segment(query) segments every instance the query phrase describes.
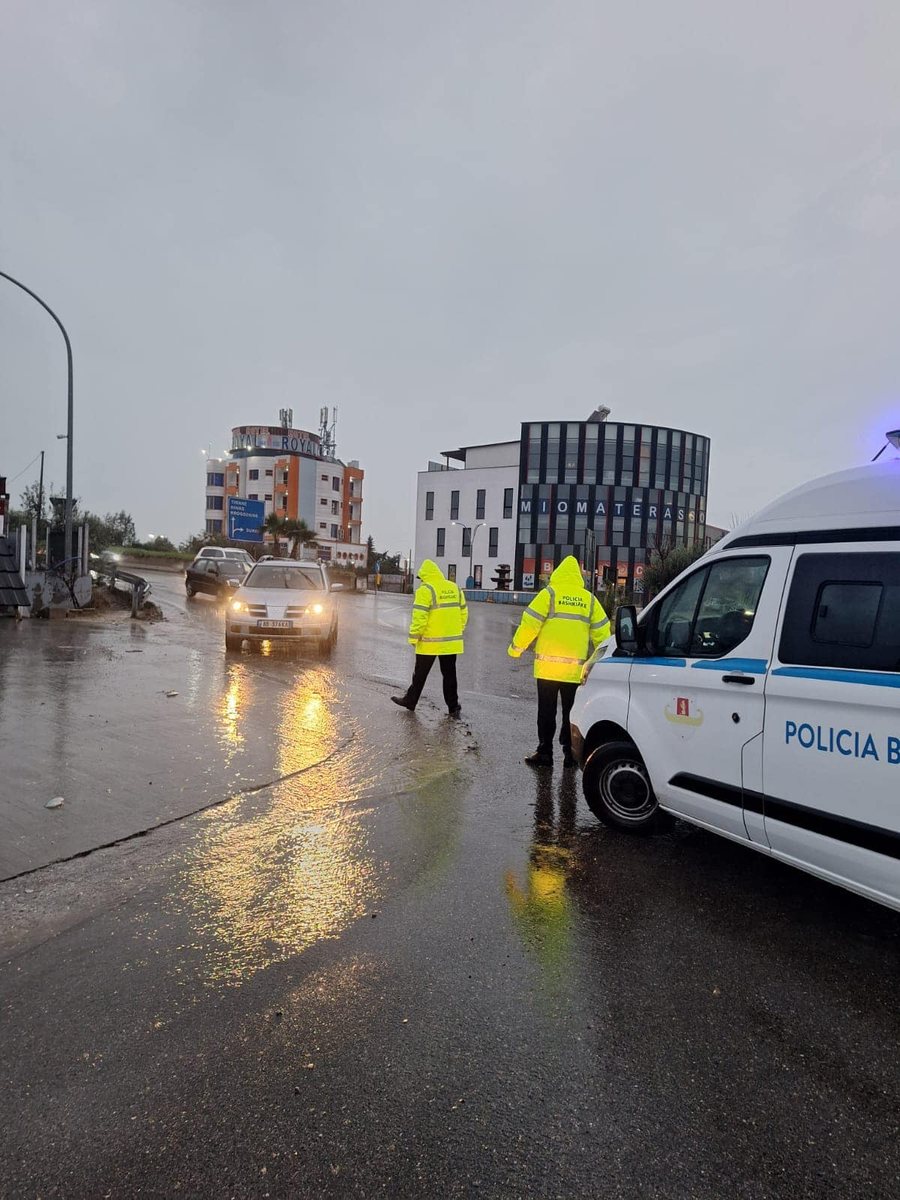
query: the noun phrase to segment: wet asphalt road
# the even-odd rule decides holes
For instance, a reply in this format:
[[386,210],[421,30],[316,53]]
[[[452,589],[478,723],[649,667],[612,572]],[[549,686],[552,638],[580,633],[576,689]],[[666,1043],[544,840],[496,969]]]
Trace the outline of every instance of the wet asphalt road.
[[[511,613],[475,605],[460,673],[465,721],[453,724],[440,712],[437,677],[415,716],[396,711],[387,699],[411,668],[403,631],[408,600],[345,597],[339,646],[332,663],[284,654],[224,656],[220,613],[211,602],[184,603],[177,576],[153,582],[169,619],[163,624],[0,624],[0,874],[17,876],[0,885],[0,1193],[4,1197],[202,1196],[887,1197],[900,1193],[897,976],[900,917],[686,825],[642,842],[596,825],[570,776],[535,777],[520,761],[534,740],[532,681],[504,657]],[[67,799],[56,813],[42,807],[56,793]]]

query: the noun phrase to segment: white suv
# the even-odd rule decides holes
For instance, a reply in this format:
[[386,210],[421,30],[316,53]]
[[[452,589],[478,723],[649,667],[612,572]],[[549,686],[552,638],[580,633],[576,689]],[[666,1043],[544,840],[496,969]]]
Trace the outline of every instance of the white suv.
[[270,640],[314,643],[322,655],[329,655],[336,643],[338,631],[338,615],[332,593],[343,589],[341,584],[331,584],[325,568],[321,564],[290,559],[269,559],[254,566],[229,603],[225,634],[226,650],[240,650],[244,639],[254,643]]

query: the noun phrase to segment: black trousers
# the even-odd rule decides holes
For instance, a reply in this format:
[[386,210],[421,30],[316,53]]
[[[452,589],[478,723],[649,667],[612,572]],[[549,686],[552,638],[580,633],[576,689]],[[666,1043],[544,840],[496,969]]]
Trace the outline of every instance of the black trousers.
[[574,683],[559,682],[551,680],[537,679],[538,701],[538,751],[552,757],[557,713],[557,698],[561,699],[562,715],[562,725],[559,742],[568,754],[571,744],[570,713],[574,703],[578,685]]
[[405,698],[414,704],[418,702],[436,657],[439,663],[442,675],[443,695],[447,708],[451,711],[459,706],[456,667],[456,655],[433,655],[417,654],[412,681]]

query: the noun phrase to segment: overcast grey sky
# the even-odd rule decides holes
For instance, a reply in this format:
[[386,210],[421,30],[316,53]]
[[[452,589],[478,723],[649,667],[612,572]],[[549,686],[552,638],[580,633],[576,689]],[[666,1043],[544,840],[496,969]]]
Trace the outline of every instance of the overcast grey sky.
[[[203,526],[203,446],[224,449],[232,424],[276,422],[280,406],[293,406],[297,425],[314,428],[322,403],[339,406],[338,452],[367,470],[366,531],[389,550],[411,545],[416,472],[443,448],[516,437],[521,419],[584,418],[601,401],[620,419],[677,425],[712,437],[709,519],[727,525],[809,475],[870,459],[889,424],[900,425],[900,128],[900,7],[895,0],[738,3],[499,2],[228,0],[5,0],[0,46],[0,267],[42,293],[69,326],[76,365],[76,492],[93,511],[129,508],[141,534],[164,532],[177,539]],[[49,477],[64,481],[65,358],[59,334],[31,300],[0,280],[0,473],[14,474],[45,447]]]

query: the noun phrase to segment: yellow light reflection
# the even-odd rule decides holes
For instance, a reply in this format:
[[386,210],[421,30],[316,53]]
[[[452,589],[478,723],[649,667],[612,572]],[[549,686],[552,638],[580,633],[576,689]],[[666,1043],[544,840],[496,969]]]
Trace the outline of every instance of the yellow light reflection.
[[[196,943],[201,948],[208,981],[236,985],[275,962],[284,961],[321,940],[338,936],[352,921],[368,912],[379,893],[375,870],[369,854],[365,816],[353,802],[358,795],[360,770],[348,753],[334,752],[348,731],[338,725],[336,696],[328,672],[312,670],[299,674],[293,687],[279,698],[274,733],[279,748],[278,771],[282,781],[255,796],[204,815],[206,829],[191,852],[185,877],[188,903],[197,927]],[[241,679],[233,680],[222,702],[223,722],[241,715]]]
[[218,705],[218,723],[219,740],[228,753],[225,762],[229,762],[235,751],[243,745],[244,738],[240,728],[240,723],[245,701],[247,697],[249,680],[246,667],[240,663],[229,664],[226,676],[227,686]]
[[537,819],[524,881],[520,880],[513,871],[508,871],[504,878],[505,888],[515,925],[524,943],[541,967],[543,982],[552,994],[557,993],[568,981],[571,953],[571,907],[566,885],[572,859],[572,852],[556,839],[566,836],[569,802],[564,786],[560,796],[560,829],[554,834],[552,819],[552,799],[542,792],[543,783],[539,781],[536,811]]

